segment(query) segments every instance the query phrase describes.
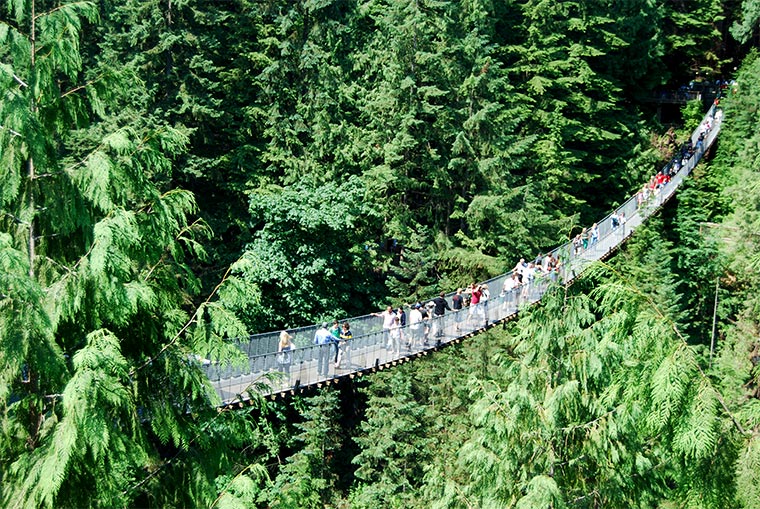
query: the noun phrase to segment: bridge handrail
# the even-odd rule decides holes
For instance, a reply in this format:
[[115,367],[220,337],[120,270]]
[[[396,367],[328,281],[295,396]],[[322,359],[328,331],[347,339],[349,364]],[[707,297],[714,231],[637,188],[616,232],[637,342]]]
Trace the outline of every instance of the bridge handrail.
[[[629,237],[638,226],[669,199],[712,144],[720,129],[720,118],[716,118],[717,107],[713,104],[701,122],[711,119],[711,128],[700,145],[696,143],[702,123],[692,134],[692,144],[698,147],[685,165],[647,202],[640,205],[635,194],[598,223],[599,237],[596,243],[576,253],[570,240],[547,253],[561,261],[560,277],[566,284],[582,273],[588,264],[603,257]],[[248,361],[244,364],[232,362],[222,365],[215,362],[205,362],[202,367],[226,404],[243,397],[241,388],[248,380],[278,368],[277,355],[278,331],[252,335],[247,338],[235,338]],[[423,344],[415,351],[392,355],[386,351],[387,334],[382,330],[382,320],[371,314],[339,321],[349,321],[354,336],[349,345],[359,354],[359,348],[365,348],[354,372],[425,350]],[[539,300],[548,286],[550,275],[537,278],[532,284],[516,288],[510,292],[501,292],[505,278],[511,277],[511,271],[486,281],[492,296],[484,306],[486,321],[499,321],[515,313],[520,305]],[[313,368],[310,363],[316,360],[325,347],[312,344],[316,326],[306,326],[289,330],[297,347],[292,353],[292,366],[300,366],[297,385],[310,385],[328,377],[315,377],[308,371]],[[460,311],[448,313],[441,320],[429,322],[442,330],[448,330],[458,323],[465,322],[464,315],[473,313],[468,307]],[[624,214],[625,220],[617,227],[613,227],[611,219],[614,214]],[[484,323],[466,326],[461,332],[466,334],[482,328]],[[411,331],[407,325],[399,332],[408,337]],[[450,304],[455,291],[445,295]],[[335,376],[343,376],[348,372],[343,372]],[[275,392],[284,388],[271,388]]]

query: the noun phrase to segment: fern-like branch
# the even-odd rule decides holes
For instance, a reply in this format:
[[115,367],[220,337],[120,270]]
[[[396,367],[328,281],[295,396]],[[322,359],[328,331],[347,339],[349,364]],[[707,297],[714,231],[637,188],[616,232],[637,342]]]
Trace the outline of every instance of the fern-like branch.
[[[196,442],[215,422],[218,417],[222,414],[222,409],[219,409],[217,415],[207,421],[204,425],[200,427],[197,433],[189,440],[184,448],[179,448],[178,450],[173,456],[163,463],[144,478],[134,485],[121,492],[121,495],[126,495],[138,489],[160,473],[183,453],[190,449],[190,446]],[[259,380],[254,380],[241,392],[250,392],[251,388],[260,384]],[[140,370],[144,365],[139,368]]]
[[[661,310],[651,297],[643,293],[637,286],[632,284],[625,276],[610,265],[603,261],[597,263],[599,263],[618,277],[632,292],[645,300],[651,307],[660,319],[668,323],[676,335],[681,341],[683,345],[688,345],[688,341],[683,335],[675,322],[664,313]],[[735,428],[743,435],[747,436],[749,434],[731,411],[720,393],[712,384],[709,378],[700,365],[695,362],[695,366],[700,375],[715,394],[717,399],[724,411],[730,418]]]
[[226,271],[222,279],[210,293],[201,305],[197,307],[195,311],[191,317],[166,345],[163,346],[156,355],[152,356],[143,363],[130,371],[129,376],[131,377],[136,373],[152,363],[162,355],[175,343],[176,343],[188,328],[195,322],[198,315],[204,307],[208,305],[213,297],[228,278],[232,268],[232,264]]
[[85,1],[66,3],[54,8],[40,13],[35,15],[33,18],[34,22],[43,17],[49,16],[57,11],[74,7],[88,7],[93,5],[93,1],[83,0]]
[[88,81],[61,94],[59,98],[62,99],[83,89],[95,83],[101,79],[103,76],[102,74],[93,79]]

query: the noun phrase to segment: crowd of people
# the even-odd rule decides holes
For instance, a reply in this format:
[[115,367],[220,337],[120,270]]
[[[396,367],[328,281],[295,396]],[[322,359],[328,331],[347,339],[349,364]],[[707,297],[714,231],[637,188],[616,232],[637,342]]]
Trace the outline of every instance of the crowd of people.
[[[316,330],[314,337],[314,344],[319,346],[317,358],[317,370],[319,376],[328,376],[330,364],[333,363],[336,369],[340,367],[345,360],[347,366],[351,367],[351,341],[353,337],[349,322],[345,321],[342,325],[335,319],[331,328],[326,321]],[[288,376],[293,362],[293,352],[297,346],[292,342],[293,337],[286,331],[281,331],[278,346],[277,360],[278,370]]]
[[[382,319],[383,343],[387,352],[399,356],[404,348],[408,351],[430,345],[431,341],[440,342],[445,333],[444,317],[447,312],[454,313],[454,329],[457,334],[465,327],[472,329],[488,325],[491,318],[489,311],[491,292],[487,283],[473,283],[464,288],[459,287],[448,302],[444,291],[430,301],[421,301],[397,307],[389,306],[382,312],[371,313],[371,315]],[[539,254],[532,262],[521,258],[504,282],[500,290],[500,297],[514,295],[512,299],[502,299],[502,306],[517,306],[528,297],[529,290],[536,279],[548,277],[551,282],[559,279],[562,263],[556,254]],[[317,355],[317,372],[320,377],[328,376],[331,363],[336,369],[351,368],[352,333],[348,321],[340,325],[336,319],[331,328],[326,321],[314,332],[313,344],[319,347]],[[291,334],[282,330],[278,346],[277,361],[279,371],[289,376],[295,348]],[[598,224],[594,224],[589,230],[584,229],[578,238],[583,249],[595,245],[599,238]]]
[[[399,356],[404,349],[408,351],[427,346],[433,342],[440,342],[445,333],[444,315],[454,313],[453,327],[458,334],[464,327],[475,328],[488,325],[490,319],[489,304],[491,293],[487,283],[473,283],[465,288],[458,288],[449,301],[444,292],[428,302],[419,301],[398,307],[388,306],[384,311],[370,314],[382,319],[383,344],[389,353]],[[327,322],[322,323],[314,333],[313,344],[318,347],[316,356],[318,377],[328,377],[331,364],[337,369],[351,367],[352,333],[348,321],[341,324],[336,319],[331,328]],[[553,282],[558,278],[561,265],[560,260],[552,254],[540,255],[528,263],[523,258],[518,262],[502,286],[500,296],[505,296],[512,292],[515,297],[512,303],[517,306],[528,294],[528,290],[536,278],[549,277]],[[277,354],[277,369],[289,378],[295,346],[288,331],[280,331]],[[504,300],[504,307],[511,301]]]
[[572,243],[574,254],[577,255],[584,250],[594,246],[599,241],[599,228],[597,223],[594,223],[591,228],[582,228],[581,232],[579,233],[573,238]]
[[712,128],[715,122],[721,120],[722,110],[717,110],[715,116],[709,115],[703,120],[697,130],[697,137],[694,143],[691,137],[676,150],[675,154],[664,168],[653,175],[649,180],[636,194],[637,207],[640,208],[648,204],[654,198],[658,204],[660,194],[664,188],[681,169],[686,166],[695,153],[703,153],[705,138]]

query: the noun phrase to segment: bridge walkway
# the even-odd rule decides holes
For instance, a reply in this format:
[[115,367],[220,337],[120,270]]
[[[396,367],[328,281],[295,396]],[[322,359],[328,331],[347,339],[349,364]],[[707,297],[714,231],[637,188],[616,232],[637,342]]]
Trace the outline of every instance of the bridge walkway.
[[[507,292],[502,292],[503,283],[511,272],[486,281],[492,297],[482,304],[446,314],[429,322],[431,329],[427,343],[407,344],[413,333],[408,326],[401,329],[401,348],[398,352],[388,348],[387,334],[382,330],[382,319],[371,315],[342,320],[350,323],[355,337],[344,345],[341,365],[334,365],[335,346],[331,345],[313,345],[315,326],[304,327],[290,331],[297,348],[292,353],[289,373],[283,373],[277,351],[278,331],[238,339],[237,344],[243,353],[243,362],[223,364],[206,361],[202,366],[225,406],[243,405],[254,392],[267,396],[294,394],[312,386],[320,386],[336,382],[342,378],[360,376],[365,373],[385,369],[424,355],[477,334],[496,324],[514,318],[521,307],[538,302],[552,281],[550,276],[537,277],[531,283]],[[674,177],[647,201],[641,204],[635,195],[598,223],[599,240],[586,248],[578,250],[569,242],[553,250],[550,255],[562,261],[561,272],[555,276],[566,284],[579,276],[594,261],[604,259],[621,246],[646,220],[669,200],[718,137],[722,115],[713,105],[702,122],[710,120],[711,127],[701,144],[697,144],[698,129],[692,134],[692,143],[699,148]],[[332,356],[327,375],[320,375],[317,369],[320,354]],[[622,219],[616,228],[613,221],[613,214]],[[451,303],[452,292],[445,297]]]

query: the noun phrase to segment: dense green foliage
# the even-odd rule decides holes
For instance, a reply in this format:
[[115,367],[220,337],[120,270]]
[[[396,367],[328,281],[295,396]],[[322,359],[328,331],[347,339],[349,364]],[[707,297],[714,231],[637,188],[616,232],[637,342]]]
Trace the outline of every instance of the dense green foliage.
[[[189,132],[185,127],[148,122],[119,94],[140,93],[142,83],[134,73],[85,66],[79,46],[80,29],[99,17],[96,5],[86,2],[67,4],[29,0],[4,3],[0,30],[3,92],[0,109],[2,164],[2,231],[0,238],[2,297],[0,304],[0,400],[2,404],[0,502],[5,507],[107,507],[129,505],[146,487],[159,505],[163,497],[201,500],[215,497],[214,476],[219,472],[196,463],[181,471],[193,480],[189,494],[157,493],[154,475],[171,466],[166,451],[208,450],[207,435],[234,446],[240,435],[231,433],[209,404],[218,398],[193,362],[192,352],[215,350],[221,358],[235,355],[220,339],[245,332],[241,322],[220,312],[216,303],[188,306],[201,287],[185,260],[203,255],[199,239],[208,232],[202,221],[192,221],[198,210],[192,194],[167,184],[171,179],[172,158],[186,150]],[[255,429],[257,424],[251,420],[245,427]],[[235,291],[225,290],[227,300]]]
[[[329,242],[346,256],[336,258],[329,248],[299,253],[297,275],[284,282],[288,299],[262,299],[259,311],[245,318],[250,328],[260,330],[293,323],[293,316],[311,322],[339,307],[349,312],[381,304],[387,294],[406,298],[448,282],[450,273],[480,277],[500,271],[516,254],[537,251],[560,242],[581,219],[586,223],[606,211],[651,170],[656,156],[647,148],[648,130],[631,98],[663,83],[670,73],[663,55],[676,41],[688,48],[689,65],[710,66],[698,56],[707,42],[719,40],[703,10],[682,12],[635,1],[621,10],[610,2],[459,2],[331,1],[203,3],[191,0],[180,2],[125,2],[106,12],[102,45],[110,59],[144,77],[148,94],[131,96],[154,122],[191,127],[189,149],[175,167],[171,181],[197,194],[201,213],[216,235],[207,245],[211,262],[195,270],[210,288],[242,251],[255,258],[287,240],[271,236],[285,225],[262,208],[262,196],[279,196],[292,202],[315,203],[309,195],[321,192],[343,217],[346,236]],[[260,271],[248,278],[269,293],[286,257],[264,255]],[[321,235],[320,214],[306,209],[299,223]],[[329,276],[336,270],[355,287],[350,296]],[[358,265],[375,268],[374,280],[353,270]],[[415,270],[405,257],[425,259]],[[295,296],[298,292],[321,296],[314,301]],[[683,26],[679,34],[670,34],[673,26]]]
[[672,212],[638,236],[621,257],[569,289],[557,288],[540,308],[525,314],[517,325],[351,387],[356,393],[324,391],[313,398],[218,414],[216,395],[197,367],[198,355],[226,362],[244,362],[229,340],[255,331],[368,311],[392,299],[405,300],[502,271],[518,256],[551,247],[619,202],[660,163],[648,135],[660,129],[637,100],[663,84],[722,73],[718,22],[731,23],[743,42],[757,29],[757,2],[746,0],[737,20],[723,18],[735,2],[564,1],[316,0],[203,2],[199,0],[6,0],[0,6],[0,505],[7,507],[564,507],[758,507],[760,479],[758,337],[759,234],[757,152],[760,59],[748,58],[725,105],[726,126],[715,163],[699,172]]
[[[671,209],[638,233],[611,265],[601,265],[570,288],[557,287],[512,326],[477,336],[461,347],[450,348],[429,359],[376,375],[364,389],[365,418],[354,439],[360,449],[354,457],[354,482],[350,490],[335,490],[330,506],[371,507],[373,503],[394,507],[621,507],[757,508],[758,471],[758,334],[756,271],[746,269],[757,260],[743,254],[743,249],[757,249],[756,238],[745,234],[726,243],[726,232],[737,232],[733,222],[754,217],[755,205],[740,210],[739,200],[753,200],[758,171],[725,164],[725,158],[745,160],[730,147],[753,136],[756,119],[736,134],[728,134],[716,161],[698,172]],[[713,354],[709,348],[711,310],[694,306],[702,300],[713,302],[715,273],[731,291],[720,288],[719,334]],[[705,217],[698,212],[718,193],[722,204]],[[739,96],[726,102],[726,112],[746,107]],[[755,83],[751,67],[739,82]],[[694,270],[700,260],[708,260],[703,270]],[[747,187],[732,185],[739,175]],[[743,210],[740,220],[731,211]],[[705,228],[694,228],[694,219]],[[725,232],[715,239],[714,230]]]

